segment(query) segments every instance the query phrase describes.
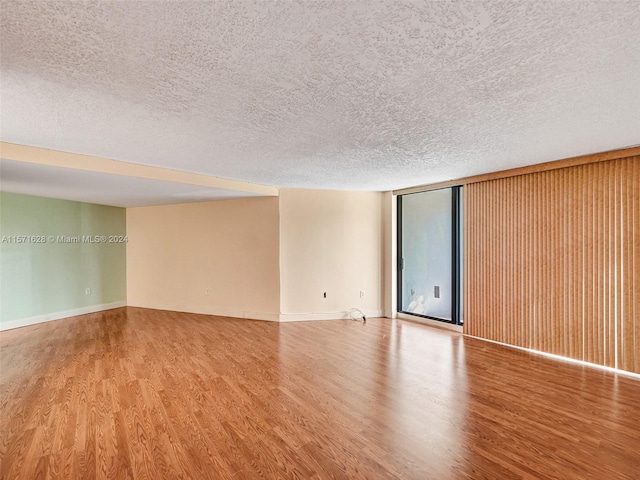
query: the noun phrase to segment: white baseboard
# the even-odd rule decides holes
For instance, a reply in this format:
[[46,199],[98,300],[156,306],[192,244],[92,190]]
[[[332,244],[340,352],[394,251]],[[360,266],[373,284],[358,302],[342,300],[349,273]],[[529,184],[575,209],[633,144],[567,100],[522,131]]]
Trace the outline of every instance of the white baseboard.
[[146,308],[171,311],[219,316],[236,318],[268,321],[279,322],[279,315],[275,313],[248,311],[201,306],[190,306],[179,304],[145,304],[128,302],[128,306],[133,307]]
[[75,316],[93,313],[123,307],[127,305],[125,301],[117,301],[108,303],[95,305],[51,313],[38,315],[19,319],[11,320],[7,322],[0,322],[0,331],[12,329],[47,322]]
[[[336,311],[338,312],[318,313],[286,314],[280,314],[279,318],[279,322],[315,321],[322,320],[337,320],[350,318],[347,311]],[[365,311],[363,312],[366,316],[371,318],[384,316],[382,310],[377,310],[375,311]]]
[[[350,318],[348,311],[342,311],[318,313],[300,313],[284,314],[216,308],[201,306],[189,306],[178,304],[147,304],[119,301],[46,314],[8,321],[0,323],[0,331],[12,329],[70,317],[102,311],[127,306],[199,314],[246,319],[288,323],[286,322],[335,320]],[[369,318],[388,316],[381,310],[365,310],[364,314]]]
[[[192,306],[168,304],[147,304],[120,301],[39,315],[0,323],[0,331],[57,320],[64,318],[87,314],[127,306],[190,313],[236,318],[277,322],[287,322],[333,320],[345,319],[350,318],[347,311],[342,311],[319,313],[282,314],[207,307],[203,306]],[[370,318],[385,316],[383,310],[367,310],[363,313]]]
[[[264,312],[248,311],[201,306],[190,306],[179,304],[162,304],[158,303],[146,304],[135,302],[129,302],[127,306],[172,311],[201,314],[246,319],[279,322],[313,321],[320,320],[336,320],[349,318],[347,311],[343,311],[319,313],[285,314],[279,314]],[[381,310],[376,311],[364,311],[365,315],[372,318],[384,316]]]

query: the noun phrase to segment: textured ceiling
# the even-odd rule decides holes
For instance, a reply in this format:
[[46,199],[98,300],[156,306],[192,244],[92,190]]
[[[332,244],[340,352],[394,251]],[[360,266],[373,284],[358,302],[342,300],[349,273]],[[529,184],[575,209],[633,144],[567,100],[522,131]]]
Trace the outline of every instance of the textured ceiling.
[[388,190],[633,145],[640,142],[640,1],[405,1],[185,1],[83,2],[1,1],[1,136],[4,141],[279,186],[368,190]]

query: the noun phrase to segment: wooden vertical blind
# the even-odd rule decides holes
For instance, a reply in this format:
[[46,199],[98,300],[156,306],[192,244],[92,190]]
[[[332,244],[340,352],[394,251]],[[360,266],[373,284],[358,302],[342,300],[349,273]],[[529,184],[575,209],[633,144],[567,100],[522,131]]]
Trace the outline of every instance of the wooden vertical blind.
[[640,372],[640,155],[626,158],[469,184],[465,186],[464,215],[464,285],[465,333],[475,336],[634,372]]

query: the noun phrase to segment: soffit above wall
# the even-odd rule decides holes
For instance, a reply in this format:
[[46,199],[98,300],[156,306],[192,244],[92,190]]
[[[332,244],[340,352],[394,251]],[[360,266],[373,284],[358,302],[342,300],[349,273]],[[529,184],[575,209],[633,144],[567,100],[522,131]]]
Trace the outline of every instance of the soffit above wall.
[[0,143],[0,190],[9,192],[123,207],[129,207],[196,202],[260,196],[278,196],[278,188],[158,168],[69,153],[5,143]]
[[1,190],[8,192],[121,207],[132,207],[221,200],[259,196],[251,193],[202,187],[180,183],[133,177],[125,177],[117,175],[24,163],[7,160],[0,160]]

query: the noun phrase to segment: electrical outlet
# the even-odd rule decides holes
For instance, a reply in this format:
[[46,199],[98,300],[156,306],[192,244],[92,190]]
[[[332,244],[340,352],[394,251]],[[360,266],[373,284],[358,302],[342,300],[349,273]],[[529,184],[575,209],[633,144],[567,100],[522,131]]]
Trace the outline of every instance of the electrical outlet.
[[361,289],[360,294],[360,298],[364,298],[365,296],[365,291],[362,291]]
[[91,295],[91,288],[86,288],[85,291],[85,295]]
[[440,298],[440,286],[434,286],[434,298]]

